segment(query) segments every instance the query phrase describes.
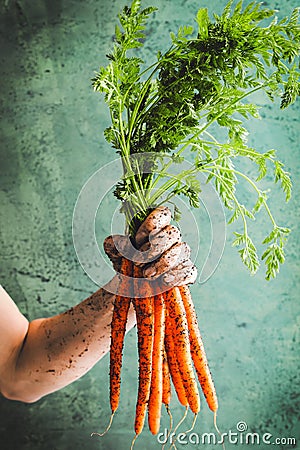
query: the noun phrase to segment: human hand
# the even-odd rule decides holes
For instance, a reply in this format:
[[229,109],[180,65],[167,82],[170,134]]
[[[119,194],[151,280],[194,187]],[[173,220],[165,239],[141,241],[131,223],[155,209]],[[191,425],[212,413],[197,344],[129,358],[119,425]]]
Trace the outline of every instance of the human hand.
[[166,207],[161,206],[152,211],[141,225],[136,234],[135,239],[138,250],[133,247],[128,236],[120,235],[114,235],[106,238],[103,245],[106,253],[112,262],[116,272],[120,271],[121,263],[123,256],[131,260],[142,269],[143,277],[154,280],[159,279],[165,284],[174,286],[178,285],[194,283],[197,276],[197,269],[190,259],[190,248],[187,243],[181,241],[181,235],[178,228],[170,224],[171,220],[171,211]]

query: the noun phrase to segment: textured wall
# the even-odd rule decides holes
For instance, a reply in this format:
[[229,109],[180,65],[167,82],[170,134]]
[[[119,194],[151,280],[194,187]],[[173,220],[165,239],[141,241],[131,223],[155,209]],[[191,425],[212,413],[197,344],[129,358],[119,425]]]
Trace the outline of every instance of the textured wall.
[[[86,275],[78,262],[72,243],[72,217],[75,201],[82,186],[97,168],[114,159],[115,155],[105,142],[102,133],[108,121],[108,115],[100,96],[91,90],[90,79],[98,66],[105,63],[105,55],[110,47],[117,13],[121,2],[113,0],[0,0],[1,96],[0,218],[1,282],[26,316],[31,319],[61,312],[88,296],[97,287]],[[223,431],[234,430],[238,421],[246,421],[250,431],[269,432],[275,436],[300,436],[297,418],[299,407],[299,310],[297,303],[299,296],[299,170],[299,104],[282,113],[276,105],[268,105],[263,111],[264,121],[251,124],[251,143],[261,149],[279,148],[281,157],[291,172],[295,185],[293,198],[288,206],[284,205],[282,194],[271,200],[279,221],[284,222],[293,229],[287,252],[287,260],[277,280],[267,283],[262,272],[253,278],[242,267],[235,250],[228,243],[217,271],[206,284],[192,287],[200,322],[220,399],[219,425]],[[91,431],[102,430],[108,419],[108,358],[104,359],[85,376],[74,384],[31,405],[0,399],[0,450],[59,450],[128,449],[133,435],[132,428],[136,388],[136,339],[134,330],[127,338],[126,344],[121,407],[110,432],[102,439],[90,438]],[[168,33],[192,19],[199,6],[209,6],[210,10],[219,12],[226,1],[156,0],[151,3],[161,8],[148,29],[148,42],[143,52],[143,57],[148,58],[162,46],[168,46]],[[198,433],[212,431],[212,415],[204,405],[196,427]],[[99,221],[98,231],[100,242],[109,232],[111,208],[108,201],[106,214]],[[137,449],[152,449],[161,447],[146,430],[136,444]],[[297,4],[295,0],[283,2],[270,0],[263,3],[278,8],[281,16]],[[266,218],[262,217],[256,229],[258,239],[265,234]],[[175,420],[183,413],[174,400],[173,409]],[[188,241],[193,240],[192,231],[187,228],[183,231]],[[238,444],[226,448],[249,448],[249,445]],[[252,448],[266,448],[254,444]],[[164,416],[163,427],[168,423]]]

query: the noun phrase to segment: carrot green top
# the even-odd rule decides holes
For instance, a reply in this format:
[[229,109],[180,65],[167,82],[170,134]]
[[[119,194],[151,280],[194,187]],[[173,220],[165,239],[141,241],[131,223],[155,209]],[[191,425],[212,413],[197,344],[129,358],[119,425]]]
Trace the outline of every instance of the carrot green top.
[[[168,51],[157,53],[155,62],[148,66],[133,52],[144,44],[145,36],[144,31],[147,21],[156,8],[150,7],[141,10],[140,0],[133,0],[130,7],[126,6],[119,15],[120,26],[115,28],[115,42],[106,67],[101,67],[93,80],[94,90],[105,93],[105,99],[110,111],[111,125],[105,131],[105,137],[121,156],[124,175],[115,188],[115,194],[122,202],[122,210],[125,214],[129,233],[133,235],[138,222],[144,219],[150,209],[170,201],[176,195],[185,195],[193,207],[200,207],[201,186],[198,175],[202,172],[206,177],[206,182],[212,182],[225,206],[231,213],[230,223],[240,219],[242,226],[241,232],[235,232],[234,246],[238,246],[242,260],[253,274],[259,268],[259,258],[256,247],[248,232],[248,223],[264,207],[271,221],[270,234],[262,241],[266,247],[261,256],[266,265],[266,278],[275,277],[284,258],[284,245],[290,229],[278,225],[268,205],[268,193],[261,188],[260,180],[270,171],[275,183],[281,184],[287,202],[291,195],[291,180],[282,163],[277,159],[275,150],[260,152],[247,145],[246,119],[259,117],[258,106],[247,99],[256,91],[264,91],[271,100],[279,97],[282,110],[293,103],[299,93],[299,39],[298,9],[293,10],[290,17],[278,22],[274,11],[254,2],[244,8],[240,0],[234,8],[231,0],[220,16],[215,14],[210,18],[207,9],[203,8],[196,13],[196,27],[181,26],[177,34],[171,33],[171,42]],[[237,186],[240,178],[249,183],[256,197],[254,207],[240,203]],[[243,169],[243,161],[246,157],[257,167],[257,175],[253,180]],[[216,126],[226,130],[224,140],[218,140],[215,135]],[[180,166],[187,154],[192,163],[188,168]],[[178,219],[180,212],[176,206],[173,212]],[[177,168],[175,174],[170,170],[175,164]]]

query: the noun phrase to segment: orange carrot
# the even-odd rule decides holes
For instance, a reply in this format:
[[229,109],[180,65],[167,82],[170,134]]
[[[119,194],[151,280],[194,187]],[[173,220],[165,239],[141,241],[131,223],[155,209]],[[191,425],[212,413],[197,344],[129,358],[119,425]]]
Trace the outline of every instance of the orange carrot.
[[[153,348],[153,298],[150,289],[148,288],[148,295],[143,298],[139,298],[138,295],[132,299],[136,314],[138,337],[139,369],[139,380],[137,404],[136,405],[135,430],[136,436],[142,432],[145,420],[150,393],[151,381],[152,350]],[[141,269],[135,266],[134,269],[134,277],[141,277]],[[145,292],[146,294],[147,287],[145,287]]]
[[[131,299],[129,298],[116,295],[114,305],[111,327],[110,361],[110,404],[112,413],[114,414],[118,407],[119,403],[121,379],[122,356],[128,311],[130,306]],[[121,267],[121,273],[127,276],[131,276],[132,272],[132,263],[123,257]]]
[[176,355],[179,369],[189,405],[193,413],[197,414],[200,410],[200,399],[196,380],[193,368],[192,360],[190,351],[190,347],[188,327],[186,315],[182,299],[178,287],[176,287],[164,293],[165,302],[172,328],[174,343],[174,348]]
[[163,375],[162,368],[163,364],[165,316],[164,312],[165,308],[162,294],[160,294],[154,297],[154,334],[152,358],[151,388],[148,406],[148,422],[150,430],[154,435],[158,433],[160,426],[161,409],[163,392]]
[[212,378],[209,368],[205,351],[198,325],[197,318],[191,295],[188,286],[180,286],[179,289],[186,313],[190,338],[191,353],[200,384],[208,405],[213,412],[216,412],[218,408],[218,402],[214,384]]
[[175,347],[174,343],[173,336],[172,324],[169,318],[167,308],[166,311],[165,336],[165,346],[167,358],[167,361],[172,380],[178,399],[181,404],[186,407],[188,406],[188,402],[185,390],[179,369],[176,355],[175,351]]
[[163,380],[163,390],[162,401],[166,406],[167,408],[170,403],[171,397],[171,392],[170,375],[168,363],[166,353],[164,349],[163,362],[162,370]]

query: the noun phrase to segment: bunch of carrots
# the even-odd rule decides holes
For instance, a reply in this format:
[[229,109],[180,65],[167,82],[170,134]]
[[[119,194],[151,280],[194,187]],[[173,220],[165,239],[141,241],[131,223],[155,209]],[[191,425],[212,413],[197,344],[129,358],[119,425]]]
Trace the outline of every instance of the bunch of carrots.
[[136,439],[143,429],[147,413],[149,428],[154,435],[159,432],[162,406],[164,404],[168,412],[171,396],[171,379],[179,401],[186,409],[190,408],[196,417],[200,410],[200,399],[197,382],[197,376],[209,407],[216,415],[218,404],[217,396],[207,360],[190,291],[187,285],[177,286],[157,294],[145,279],[142,284],[137,282],[142,275],[141,268],[133,264],[129,259],[122,258],[121,273],[128,284],[132,283],[135,295],[131,298],[117,295],[115,299],[111,329],[110,366],[110,404],[113,417],[119,405],[121,378],[122,356],[128,311],[132,301],[135,310],[137,326],[139,363],[139,381],[134,430]]
[[[291,179],[273,150],[261,152],[247,146],[247,131],[243,124],[247,118],[259,118],[258,107],[247,99],[254,93],[265,92],[269,98],[280,98],[282,110],[294,103],[300,91],[299,68],[300,29],[298,24],[299,8],[293,10],[289,19],[277,20],[274,10],[265,8],[254,1],[244,8],[241,0],[233,7],[233,0],[229,0],[221,15],[214,14],[212,21],[206,8],[200,8],[196,15],[195,26],[181,26],[176,35],[171,32],[171,46],[166,52],[157,52],[157,61],[145,67],[140,53],[131,53],[143,46],[146,36],[144,32],[147,20],[156,11],[156,7],[141,8],[141,0],[132,0],[130,6],[125,6],[120,13],[112,50],[107,56],[109,61],[108,66],[102,66],[92,81],[95,90],[103,94],[109,108],[111,125],[103,132],[107,141],[121,157],[123,176],[116,186],[114,194],[122,203],[121,212],[125,214],[126,232],[133,239],[137,230],[136,221],[143,222],[148,211],[166,204],[179,195],[186,196],[191,207],[200,208],[201,182],[197,177],[200,172],[212,183],[231,216],[229,223],[241,220],[242,230],[236,233],[233,245],[237,247],[242,260],[253,275],[260,266],[258,251],[248,232],[248,220],[253,220],[262,208],[266,211],[272,225],[271,233],[261,243],[267,246],[261,258],[266,263],[266,280],[275,277],[284,261],[284,246],[290,229],[278,225],[268,205],[267,191],[260,188],[258,183],[272,170],[275,183],[279,182],[288,201],[291,195]],[[141,269],[124,256],[121,269],[124,283],[133,283],[134,291],[127,296],[116,295],[111,329],[110,384],[111,422],[119,404],[123,347],[128,310],[132,301],[136,313],[139,359],[139,381],[135,423],[135,438],[142,432],[147,414],[150,431],[155,435],[159,431],[162,403],[169,410],[172,381],[180,403],[197,416],[200,406],[197,377],[210,409],[216,414],[219,405],[208,365],[189,288],[185,285],[156,291],[142,279]],[[247,182],[256,196],[256,203],[249,208],[240,202],[237,187],[239,179]],[[243,158],[255,165],[258,171],[257,178],[253,179],[244,171]],[[228,138],[219,140],[214,128],[225,130]],[[193,162],[187,168],[184,164],[184,151]],[[179,220],[180,210],[174,205],[174,219]]]

